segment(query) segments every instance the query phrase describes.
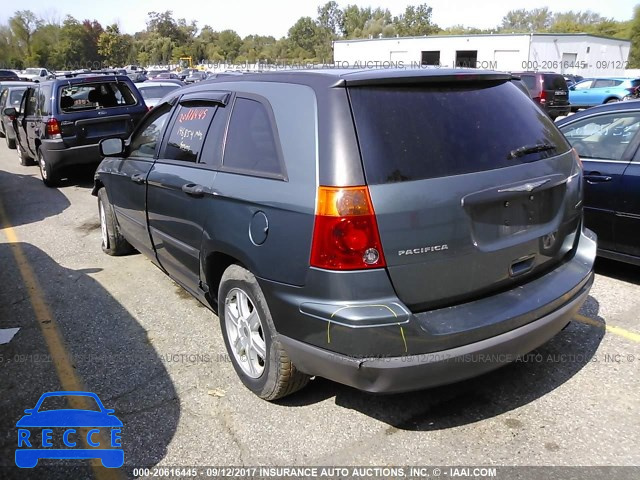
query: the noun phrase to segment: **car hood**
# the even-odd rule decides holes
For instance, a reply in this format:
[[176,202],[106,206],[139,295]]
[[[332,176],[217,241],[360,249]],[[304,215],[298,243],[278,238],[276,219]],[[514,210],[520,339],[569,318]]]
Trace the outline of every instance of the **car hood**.
[[85,410],[80,410],[65,409],[61,410],[54,410],[27,415],[23,416],[16,424],[17,427],[121,427],[123,424],[117,417],[100,412]]

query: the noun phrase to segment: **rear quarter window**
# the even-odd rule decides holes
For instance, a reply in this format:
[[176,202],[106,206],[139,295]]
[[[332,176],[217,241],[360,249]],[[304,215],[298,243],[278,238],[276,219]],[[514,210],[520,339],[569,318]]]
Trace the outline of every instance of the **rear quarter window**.
[[[380,184],[456,175],[502,168],[546,158],[567,152],[570,146],[553,122],[511,82],[421,87],[353,87],[349,91],[366,177],[368,184]],[[537,144],[552,144],[555,150],[533,153],[517,158],[509,158],[510,152],[516,149]]]
[[273,117],[265,104],[255,99],[238,97],[234,104],[229,124],[223,158],[223,167],[229,170],[261,176],[280,177],[285,177],[281,151]]

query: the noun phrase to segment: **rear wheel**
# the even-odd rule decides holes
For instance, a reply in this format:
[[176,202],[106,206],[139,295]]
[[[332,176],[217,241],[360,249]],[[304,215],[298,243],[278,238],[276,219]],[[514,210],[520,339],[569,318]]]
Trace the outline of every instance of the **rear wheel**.
[[261,398],[269,401],[284,397],[304,387],[309,381],[309,376],[297,370],[280,343],[264,296],[255,278],[249,271],[238,265],[231,265],[224,273],[221,280],[218,295],[218,312],[225,344],[235,370],[246,387]]
[[16,148],[19,159],[22,166],[28,166],[33,164],[33,161],[31,157],[24,151],[19,142],[16,143]]
[[53,167],[49,161],[48,162],[40,149],[38,149],[37,154],[40,171],[43,182],[47,187],[57,187],[59,184],[59,174],[56,168]]
[[98,192],[98,207],[101,230],[101,246],[103,251],[107,254],[113,256],[121,256],[132,252],[133,248],[120,232],[110,203],[104,186]]

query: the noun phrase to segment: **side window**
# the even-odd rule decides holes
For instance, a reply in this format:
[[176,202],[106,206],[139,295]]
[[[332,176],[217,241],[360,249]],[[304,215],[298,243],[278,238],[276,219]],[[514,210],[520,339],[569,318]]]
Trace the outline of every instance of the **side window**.
[[133,137],[129,146],[129,157],[154,158],[160,138],[160,135],[164,125],[168,119],[171,109],[168,105],[165,107],[160,107],[154,114],[147,118],[145,122]]
[[38,94],[38,89],[34,88],[29,90],[29,97],[27,100],[25,111],[25,116],[31,116],[35,115],[37,110]]
[[579,83],[575,85],[575,90],[582,90],[589,89],[592,87],[593,81],[589,80],[590,81],[584,81]]
[[176,114],[175,121],[172,126],[162,158],[190,162],[196,162],[200,153],[203,148],[204,142],[207,132],[216,112],[217,106],[213,104],[203,103],[196,105],[192,104],[179,106]]
[[279,145],[273,122],[265,105],[258,101],[253,99],[238,97],[235,102],[231,116],[224,150],[223,167],[226,169],[269,176],[284,176]]
[[640,112],[621,112],[584,119],[571,124],[561,129],[569,141],[581,157],[588,159],[589,158],[611,160],[621,160],[624,152],[640,128]]

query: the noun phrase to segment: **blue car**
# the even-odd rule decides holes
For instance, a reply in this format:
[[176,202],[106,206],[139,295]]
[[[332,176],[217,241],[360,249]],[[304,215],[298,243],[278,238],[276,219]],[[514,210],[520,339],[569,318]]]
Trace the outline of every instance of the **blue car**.
[[636,87],[640,86],[640,78],[591,78],[585,79],[569,87],[569,101],[573,110],[588,107],[631,99]]
[[[114,410],[105,408],[97,395],[89,392],[63,391],[44,393],[34,408],[25,410],[26,415],[17,422],[18,436],[18,447],[15,452],[16,466],[23,468],[34,468],[40,458],[55,459],[100,459],[104,467],[117,468],[123,465],[124,455],[120,440],[122,422],[113,415]],[[79,406],[75,408],[68,408],[67,404]]]
[[591,108],[560,120],[556,124],[575,149],[582,160],[584,176],[584,216],[586,227],[598,234],[598,255],[640,266],[640,181],[640,100],[633,100]]

